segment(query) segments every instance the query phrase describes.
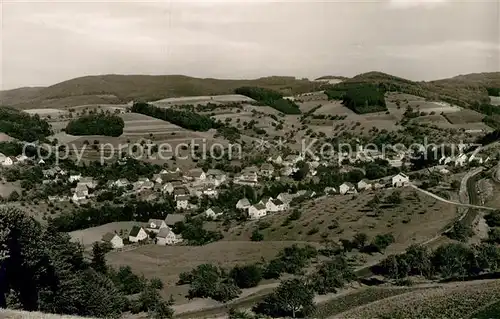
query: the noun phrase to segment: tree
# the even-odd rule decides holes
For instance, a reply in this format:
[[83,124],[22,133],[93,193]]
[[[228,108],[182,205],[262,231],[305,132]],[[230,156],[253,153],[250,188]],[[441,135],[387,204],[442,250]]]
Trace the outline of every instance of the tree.
[[239,266],[235,266],[231,271],[229,275],[234,281],[236,285],[240,288],[249,288],[257,286],[262,279],[262,269],[259,265],[251,264],[252,265]]
[[460,221],[456,221],[450,231],[446,233],[447,236],[452,239],[464,242],[473,235],[473,231],[470,225],[466,225],[466,224]]
[[311,285],[318,294],[336,293],[336,288],[342,288],[346,282],[352,281],[355,277],[352,267],[348,263],[346,259],[342,256],[337,256],[334,260],[325,262],[320,265],[310,279]]
[[443,245],[437,248],[432,257],[432,263],[436,271],[441,274],[445,279],[453,276],[462,276],[475,273],[474,268],[476,263],[473,251],[463,244],[451,243],[453,244]]
[[102,273],[106,273],[107,269],[105,257],[105,251],[101,243],[97,242],[94,242],[92,249],[92,257],[91,266],[98,272]]
[[293,279],[282,282],[280,285],[272,294],[264,299],[264,301],[257,305],[254,309],[256,312],[272,316],[285,316],[290,315],[295,319],[297,316],[306,317],[314,311],[314,301],[313,303],[314,294],[312,290],[307,286],[305,282],[299,279]]
[[261,241],[265,238],[264,237],[258,230],[259,229],[255,229],[252,233],[251,237],[251,241]]
[[460,181],[456,180],[454,180],[450,183],[450,187],[454,190],[458,190],[460,187]]
[[355,233],[353,240],[352,239],[352,243],[357,249],[361,249],[365,246],[368,239],[368,236],[364,233],[357,233],[356,235]]
[[150,286],[155,289],[159,290],[163,289],[164,285],[160,278],[155,277],[150,280]]
[[431,274],[432,270],[431,256],[428,250],[423,246],[413,244],[406,250],[405,254],[405,258],[407,262],[410,269],[410,273],[414,275],[419,275],[428,276]]
[[12,191],[9,196],[8,199],[8,201],[18,201],[20,197],[19,193],[16,191]]

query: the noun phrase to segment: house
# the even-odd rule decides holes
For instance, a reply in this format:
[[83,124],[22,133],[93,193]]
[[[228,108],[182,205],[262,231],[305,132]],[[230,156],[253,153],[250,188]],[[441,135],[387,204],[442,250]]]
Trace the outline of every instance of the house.
[[150,231],[157,233],[163,228],[168,228],[164,220],[158,219],[150,219],[148,222],[147,226],[147,230]]
[[324,192],[326,194],[334,194],[336,193],[336,189],[333,187],[325,187]]
[[349,182],[345,182],[339,186],[339,193],[343,195],[348,194],[353,194],[357,193],[355,186],[351,183]]
[[109,243],[113,249],[123,248],[124,244],[123,243],[123,239],[115,233],[106,233],[102,238],[102,240],[101,241],[105,243]]
[[179,188],[184,184],[180,181],[170,181],[172,182],[168,182],[163,186],[162,191],[165,193],[172,194],[176,188]]
[[260,175],[263,176],[270,177],[273,175],[274,171],[274,166],[268,163],[264,163],[261,167],[260,170]]
[[182,240],[179,235],[178,237],[170,228],[162,228],[157,235],[155,239],[157,245],[172,245],[180,242]]
[[278,199],[270,199],[266,204],[266,210],[272,212],[279,212],[288,209],[288,204],[286,204],[280,200]]
[[188,196],[190,193],[188,189],[184,187],[176,187],[173,191],[174,199],[177,200],[177,197],[182,196]]
[[213,208],[209,208],[205,211],[205,215],[210,218],[214,218],[214,219],[218,217],[223,215],[223,214],[222,210],[218,207],[211,207]]
[[97,181],[96,183],[92,177],[81,177],[78,182],[78,185],[84,185],[91,189],[95,188],[97,185]]
[[[46,163],[45,162],[43,159],[41,159],[38,161],[38,165],[42,165]],[[0,156],[0,160],[1,162],[1,158]]]
[[45,178],[52,178],[56,176],[57,174],[57,173],[55,169],[48,169],[46,170],[42,170],[42,173]]
[[203,181],[206,179],[206,175],[201,168],[195,168],[197,169],[193,169],[189,170],[186,176],[189,180],[197,182]]
[[241,199],[237,202],[236,207],[237,209],[241,209],[245,210],[249,208],[251,205],[248,199],[246,198],[242,198],[244,199]]
[[179,195],[175,197],[176,204],[176,208],[179,209],[187,209],[189,205],[189,196],[187,195]]
[[266,207],[264,204],[260,203],[258,203],[258,204],[250,206],[248,209],[248,214],[250,219],[254,220],[255,219],[259,219],[267,215]]
[[5,166],[11,166],[17,163],[17,159],[15,157],[11,156],[7,157],[3,162],[2,165]]
[[122,178],[117,180],[112,183],[112,186],[119,187],[119,188],[122,187],[126,187],[130,184],[128,180],[126,178]]
[[27,159],[28,161],[28,157],[22,154],[20,156],[19,154],[16,158],[19,163],[22,163],[26,161]]
[[173,227],[176,223],[181,222],[185,222],[186,218],[186,216],[182,214],[168,214],[165,220],[166,225],[170,227]]
[[76,188],[72,197],[72,199],[75,203],[76,202],[86,199],[89,194],[89,190],[87,186],[85,185],[78,184]]
[[461,154],[456,158],[455,162],[455,166],[464,166],[466,163],[468,158],[467,155],[463,154]]
[[307,190],[299,190],[295,195],[295,197],[299,197],[310,198],[316,195],[316,192]]
[[237,176],[233,181],[237,184],[244,185],[248,185],[252,186],[257,184],[258,182],[258,173],[257,175],[258,169],[254,166],[249,166],[251,167],[246,167],[241,173],[241,174]]
[[368,190],[372,188],[372,184],[366,179],[362,179],[357,183],[357,187],[358,191],[364,190]]
[[130,232],[129,233],[129,238],[128,238],[130,242],[138,242],[144,240],[148,238],[148,234],[146,232],[143,227],[137,226],[133,226]]
[[296,164],[300,161],[304,159],[303,158],[301,155],[295,155],[291,154],[286,157],[283,164],[286,165],[292,165],[292,166]]
[[80,175],[82,174],[77,174],[79,175],[70,175],[68,179],[69,183],[73,183],[80,180],[82,176]]
[[379,182],[375,182],[372,187],[374,189],[381,189],[385,187],[385,185]]
[[408,176],[402,173],[400,173],[392,177],[392,186],[395,187],[401,187],[406,186],[408,185],[410,181]]
[[2,153],[0,153],[0,163],[3,163],[7,157],[8,156],[6,156]]
[[280,171],[280,175],[283,176],[289,176],[293,174],[294,172],[293,168],[289,166],[287,166],[283,167]]
[[216,187],[224,183],[227,179],[227,175],[223,172],[219,170],[215,169],[209,169],[206,174],[208,181],[216,186]]
[[296,194],[284,193],[280,193],[277,197],[277,199],[281,200],[282,202],[286,204],[290,204],[293,199],[294,198],[298,196]]
[[264,197],[258,202],[261,203],[264,205],[268,205],[266,204],[274,198],[267,196]]

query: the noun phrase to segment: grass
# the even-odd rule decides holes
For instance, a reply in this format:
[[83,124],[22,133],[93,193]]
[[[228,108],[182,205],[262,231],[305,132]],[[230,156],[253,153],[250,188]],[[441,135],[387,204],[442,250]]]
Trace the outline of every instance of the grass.
[[[5,319],[83,319],[83,317],[64,315],[49,314],[37,312],[29,312],[14,310],[5,310],[1,309],[0,312],[0,318]],[[93,319],[89,317],[85,317],[85,319]]]
[[492,319],[498,317],[500,313],[500,302],[496,302],[492,304],[491,304],[480,310],[479,310],[473,314],[472,318],[479,319]]

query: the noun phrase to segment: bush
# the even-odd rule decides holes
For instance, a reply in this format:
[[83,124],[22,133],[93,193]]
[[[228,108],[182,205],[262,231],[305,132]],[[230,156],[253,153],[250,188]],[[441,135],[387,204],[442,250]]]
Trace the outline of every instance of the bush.
[[262,241],[264,238],[263,234],[261,234],[256,228],[252,233],[251,237],[251,241]]
[[262,269],[259,265],[253,264],[254,265],[236,266],[231,270],[229,275],[234,281],[237,286],[242,289],[254,287],[258,285],[262,279]]

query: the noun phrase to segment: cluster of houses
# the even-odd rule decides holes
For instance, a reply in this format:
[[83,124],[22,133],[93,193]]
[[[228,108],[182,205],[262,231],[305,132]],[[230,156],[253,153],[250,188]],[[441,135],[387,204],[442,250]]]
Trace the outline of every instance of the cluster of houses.
[[[141,226],[137,225],[132,227],[128,234],[127,238],[129,243],[135,243],[144,242],[150,240],[154,242],[155,244],[163,246],[168,245],[174,245],[182,242],[183,240],[181,234],[175,234],[171,228],[177,223],[185,220],[185,216],[181,214],[169,214],[165,220],[157,219],[150,219],[145,226]],[[101,241],[110,244],[110,247],[114,249],[119,249],[125,247],[124,238],[116,233],[107,233],[102,237]]]
[[4,154],[0,153],[0,162],[1,166],[8,167],[18,164],[22,164],[26,162],[29,158],[28,157],[24,155],[12,156],[5,156]]
[[473,154],[469,156],[463,153],[462,153],[457,156],[442,156],[439,161],[439,164],[449,166],[462,167],[468,164],[475,162],[479,164],[483,164],[488,162],[489,160],[490,162],[490,157],[483,158],[483,157]]

